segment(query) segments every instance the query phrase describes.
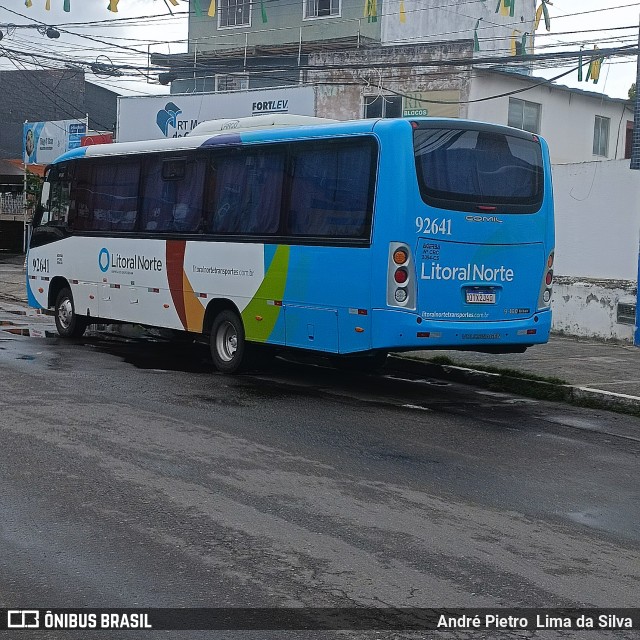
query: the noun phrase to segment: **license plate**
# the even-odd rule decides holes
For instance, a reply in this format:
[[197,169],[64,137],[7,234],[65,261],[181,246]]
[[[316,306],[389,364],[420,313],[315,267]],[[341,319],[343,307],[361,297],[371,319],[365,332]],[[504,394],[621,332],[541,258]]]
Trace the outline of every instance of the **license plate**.
[[466,291],[466,302],[469,304],[495,304],[496,300],[496,294],[492,292],[478,292]]

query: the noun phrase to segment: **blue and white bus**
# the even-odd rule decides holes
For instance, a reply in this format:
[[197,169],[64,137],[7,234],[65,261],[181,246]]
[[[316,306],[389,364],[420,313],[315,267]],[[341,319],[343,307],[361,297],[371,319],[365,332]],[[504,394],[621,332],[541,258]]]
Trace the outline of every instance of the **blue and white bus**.
[[381,364],[389,351],[445,349],[518,352],[549,339],[554,245],[553,198],[547,143],[535,134],[501,126],[454,119],[389,119],[342,122],[264,117],[203,123],[185,138],[93,146],[69,151],[49,167],[30,242],[27,279],[28,297],[34,307],[53,310],[59,335],[78,338],[89,323],[122,322],[181,330],[209,340],[215,368],[229,374],[247,367],[265,348],[319,351],[346,365],[372,367]]

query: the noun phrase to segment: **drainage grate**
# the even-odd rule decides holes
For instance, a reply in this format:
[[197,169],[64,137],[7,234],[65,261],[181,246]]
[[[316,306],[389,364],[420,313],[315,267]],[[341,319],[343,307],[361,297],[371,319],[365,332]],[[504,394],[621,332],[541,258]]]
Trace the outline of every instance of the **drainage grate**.
[[631,325],[635,325],[636,315],[636,304],[622,303],[618,303],[617,308],[617,323],[622,324]]

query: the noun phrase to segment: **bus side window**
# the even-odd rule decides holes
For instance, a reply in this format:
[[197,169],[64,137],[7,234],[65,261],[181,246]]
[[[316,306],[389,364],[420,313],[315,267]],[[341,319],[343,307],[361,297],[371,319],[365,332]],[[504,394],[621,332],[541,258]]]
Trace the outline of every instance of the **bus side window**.
[[70,196],[71,187],[70,168],[64,165],[59,167],[54,167],[49,171],[48,176],[49,191],[48,198],[41,198],[46,201],[41,202],[41,211],[37,222],[38,226],[67,226],[68,222],[71,199]]
[[185,158],[164,158],[159,156],[151,159],[147,164],[143,178],[141,216],[140,228],[144,231],[159,232],[180,232],[193,233],[200,230],[202,215],[202,195],[206,163],[204,158],[197,158],[189,160]]
[[365,237],[369,228],[371,207],[372,166],[375,155],[373,145],[368,141],[355,141],[320,147],[306,143],[293,149],[293,173],[288,221],[288,231],[294,235],[328,237],[359,238]]
[[94,180],[93,162],[79,161],[75,167],[75,178],[71,193],[71,205],[69,217],[69,224],[72,229],[80,231],[91,230],[92,226],[93,197],[95,189]]
[[224,156],[215,156],[212,162],[212,173],[216,178],[207,204],[208,218],[208,230],[214,233],[269,234],[276,233],[279,227],[282,198],[285,158],[284,153],[279,151],[253,151]]

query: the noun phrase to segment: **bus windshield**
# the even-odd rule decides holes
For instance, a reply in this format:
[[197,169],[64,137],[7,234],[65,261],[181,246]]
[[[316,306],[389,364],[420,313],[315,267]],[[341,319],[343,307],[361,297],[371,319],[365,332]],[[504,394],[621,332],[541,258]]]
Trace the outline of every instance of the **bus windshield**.
[[428,204],[449,210],[477,211],[479,207],[494,207],[502,213],[529,213],[539,210],[543,195],[543,176],[541,147],[538,138],[531,134],[523,138],[494,130],[447,128],[417,128],[414,133],[414,148],[418,178],[422,198]]

